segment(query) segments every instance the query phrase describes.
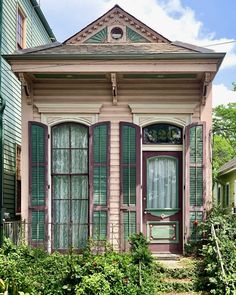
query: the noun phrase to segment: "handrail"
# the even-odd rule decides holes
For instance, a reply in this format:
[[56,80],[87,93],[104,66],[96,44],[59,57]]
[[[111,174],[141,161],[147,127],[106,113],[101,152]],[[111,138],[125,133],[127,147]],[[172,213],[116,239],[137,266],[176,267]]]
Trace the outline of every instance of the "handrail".
[[221,254],[219,245],[217,236],[216,235],[215,229],[213,223],[211,226],[211,233],[214,239],[216,244],[217,252],[219,258],[222,274],[224,278],[226,275],[223,262],[222,256]]

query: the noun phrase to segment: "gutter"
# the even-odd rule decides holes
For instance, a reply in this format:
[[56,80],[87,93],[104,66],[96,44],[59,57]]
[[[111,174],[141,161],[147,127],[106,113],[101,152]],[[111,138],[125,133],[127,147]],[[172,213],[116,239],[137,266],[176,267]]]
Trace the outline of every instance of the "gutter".
[[39,18],[43,25],[49,36],[53,43],[54,42],[56,41],[56,38],[45,17],[37,1],[38,0],[30,0],[30,1],[36,12]]

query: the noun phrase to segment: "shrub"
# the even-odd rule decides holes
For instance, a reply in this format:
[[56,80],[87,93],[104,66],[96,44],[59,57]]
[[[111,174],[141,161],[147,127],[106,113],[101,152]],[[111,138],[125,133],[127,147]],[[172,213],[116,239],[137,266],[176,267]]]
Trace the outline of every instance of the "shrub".
[[0,252],[0,277],[8,287],[9,295],[18,295],[23,292],[33,295],[65,295],[91,295],[95,294],[110,295],[153,295],[155,290],[154,277],[154,266],[150,252],[147,243],[142,235],[137,235],[132,237],[131,242],[131,252],[120,254],[114,251],[109,247],[105,247],[106,251],[102,253],[93,254],[92,247],[87,248],[81,256],[72,252],[68,254],[62,255],[58,253],[49,254],[41,249],[31,248],[25,245],[15,246],[10,241],[6,240]]
[[[207,221],[203,225],[203,229],[205,234],[208,238],[207,244],[203,246],[202,252],[203,258],[203,270],[204,270],[202,274],[205,279],[205,288],[213,294],[236,294],[236,242],[235,244],[236,236],[236,218],[232,215],[219,208],[214,207],[208,216]],[[211,232],[211,227],[213,223],[215,230],[220,251],[222,258],[223,267],[225,272],[225,276],[222,271],[220,262],[220,258],[218,256],[216,242]]]

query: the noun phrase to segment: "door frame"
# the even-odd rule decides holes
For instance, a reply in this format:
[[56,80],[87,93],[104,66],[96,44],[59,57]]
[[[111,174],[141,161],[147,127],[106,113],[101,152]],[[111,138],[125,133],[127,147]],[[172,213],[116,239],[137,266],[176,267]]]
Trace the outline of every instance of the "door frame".
[[[172,157],[176,157],[178,160],[178,196],[179,194],[178,203],[178,207],[180,211],[164,218],[151,216],[152,221],[155,223],[172,224],[178,228],[178,243],[150,243],[150,248],[152,252],[162,252],[183,253],[183,237],[184,233],[183,229],[184,219],[184,189],[183,191],[184,184],[183,177],[184,173],[183,156],[183,146],[178,146],[177,151],[173,145],[171,151],[164,147],[162,150],[160,145],[159,148],[154,150],[150,150],[150,149],[142,151],[142,188],[143,188],[141,201],[142,231],[147,237],[147,221],[144,212],[146,205],[146,200],[144,198],[146,194],[147,186],[147,167],[146,163],[148,158],[160,155],[164,155]],[[160,251],[157,251],[155,245],[159,246]],[[165,248],[169,250],[165,251]],[[180,219],[178,220],[174,219]]]

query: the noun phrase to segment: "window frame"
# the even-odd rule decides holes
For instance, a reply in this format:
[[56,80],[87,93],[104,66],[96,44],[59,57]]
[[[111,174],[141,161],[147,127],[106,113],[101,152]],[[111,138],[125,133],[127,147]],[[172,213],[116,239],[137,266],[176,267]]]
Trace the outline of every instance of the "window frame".
[[[83,123],[79,123],[71,121],[67,121],[51,126],[51,134],[50,138],[51,138],[50,148],[51,166],[50,170],[51,192],[51,213],[50,211],[51,219],[51,241],[52,249],[60,252],[64,252],[68,250],[67,248],[55,248],[55,241],[54,237],[55,233],[54,224],[55,220],[54,219],[54,209],[55,203],[54,194],[54,176],[65,176],[69,177],[69,186],[71,189],[72,179],[73,176],[87,176],[88,182],[88,195],[86,199],[80,199],[80,201],[87,200],[88,209],[87,216],[87,238],[89,238],[89,210],[90,206],[89,185],[90,178],[89,163],[89,153],[90,149],[89,138],[89,127]],[[70,162],[71,160],[71,152],[76,149],[71,146],[71,142],[69,142],[69,146],[64,148],[57,148],[53,147],[53,129],[60,126],[69,126],[70,129],[72,125],[75,125],[85,127],[87,130],[87,148],[75,148],[78,150],[85,149],[87,150],[87,173],[76,172],[72,172],[71,167],[71,162],[69,163],[69,172],[65,173],[57,172],[53,172],[53,151],[63,149],[69,151],[69,156]],[[70,191],[69,199],[67,199],[70,205],[69,216],[70,221],[72,214],[71,206],[73,199]],[[68,242],[71,246],[73,239],[71,232],[71,228],[69,228],[68,235]],[[69,141],[71,137],[71,128],[69,131]],[[74,223],[77,225],[79,223]],[[78,250],[79,248],[75,248]]]
[[225,207],[229,207],[230,205],[230,184],[228,181],[225,185]]
[[[26,48],[26,14],[22,8],[22,7],[18,5],[17,9],[16,20],[16,48],[19,50]],[[20,24],[19,20],[19,16],[20,17],[22,21]]]

